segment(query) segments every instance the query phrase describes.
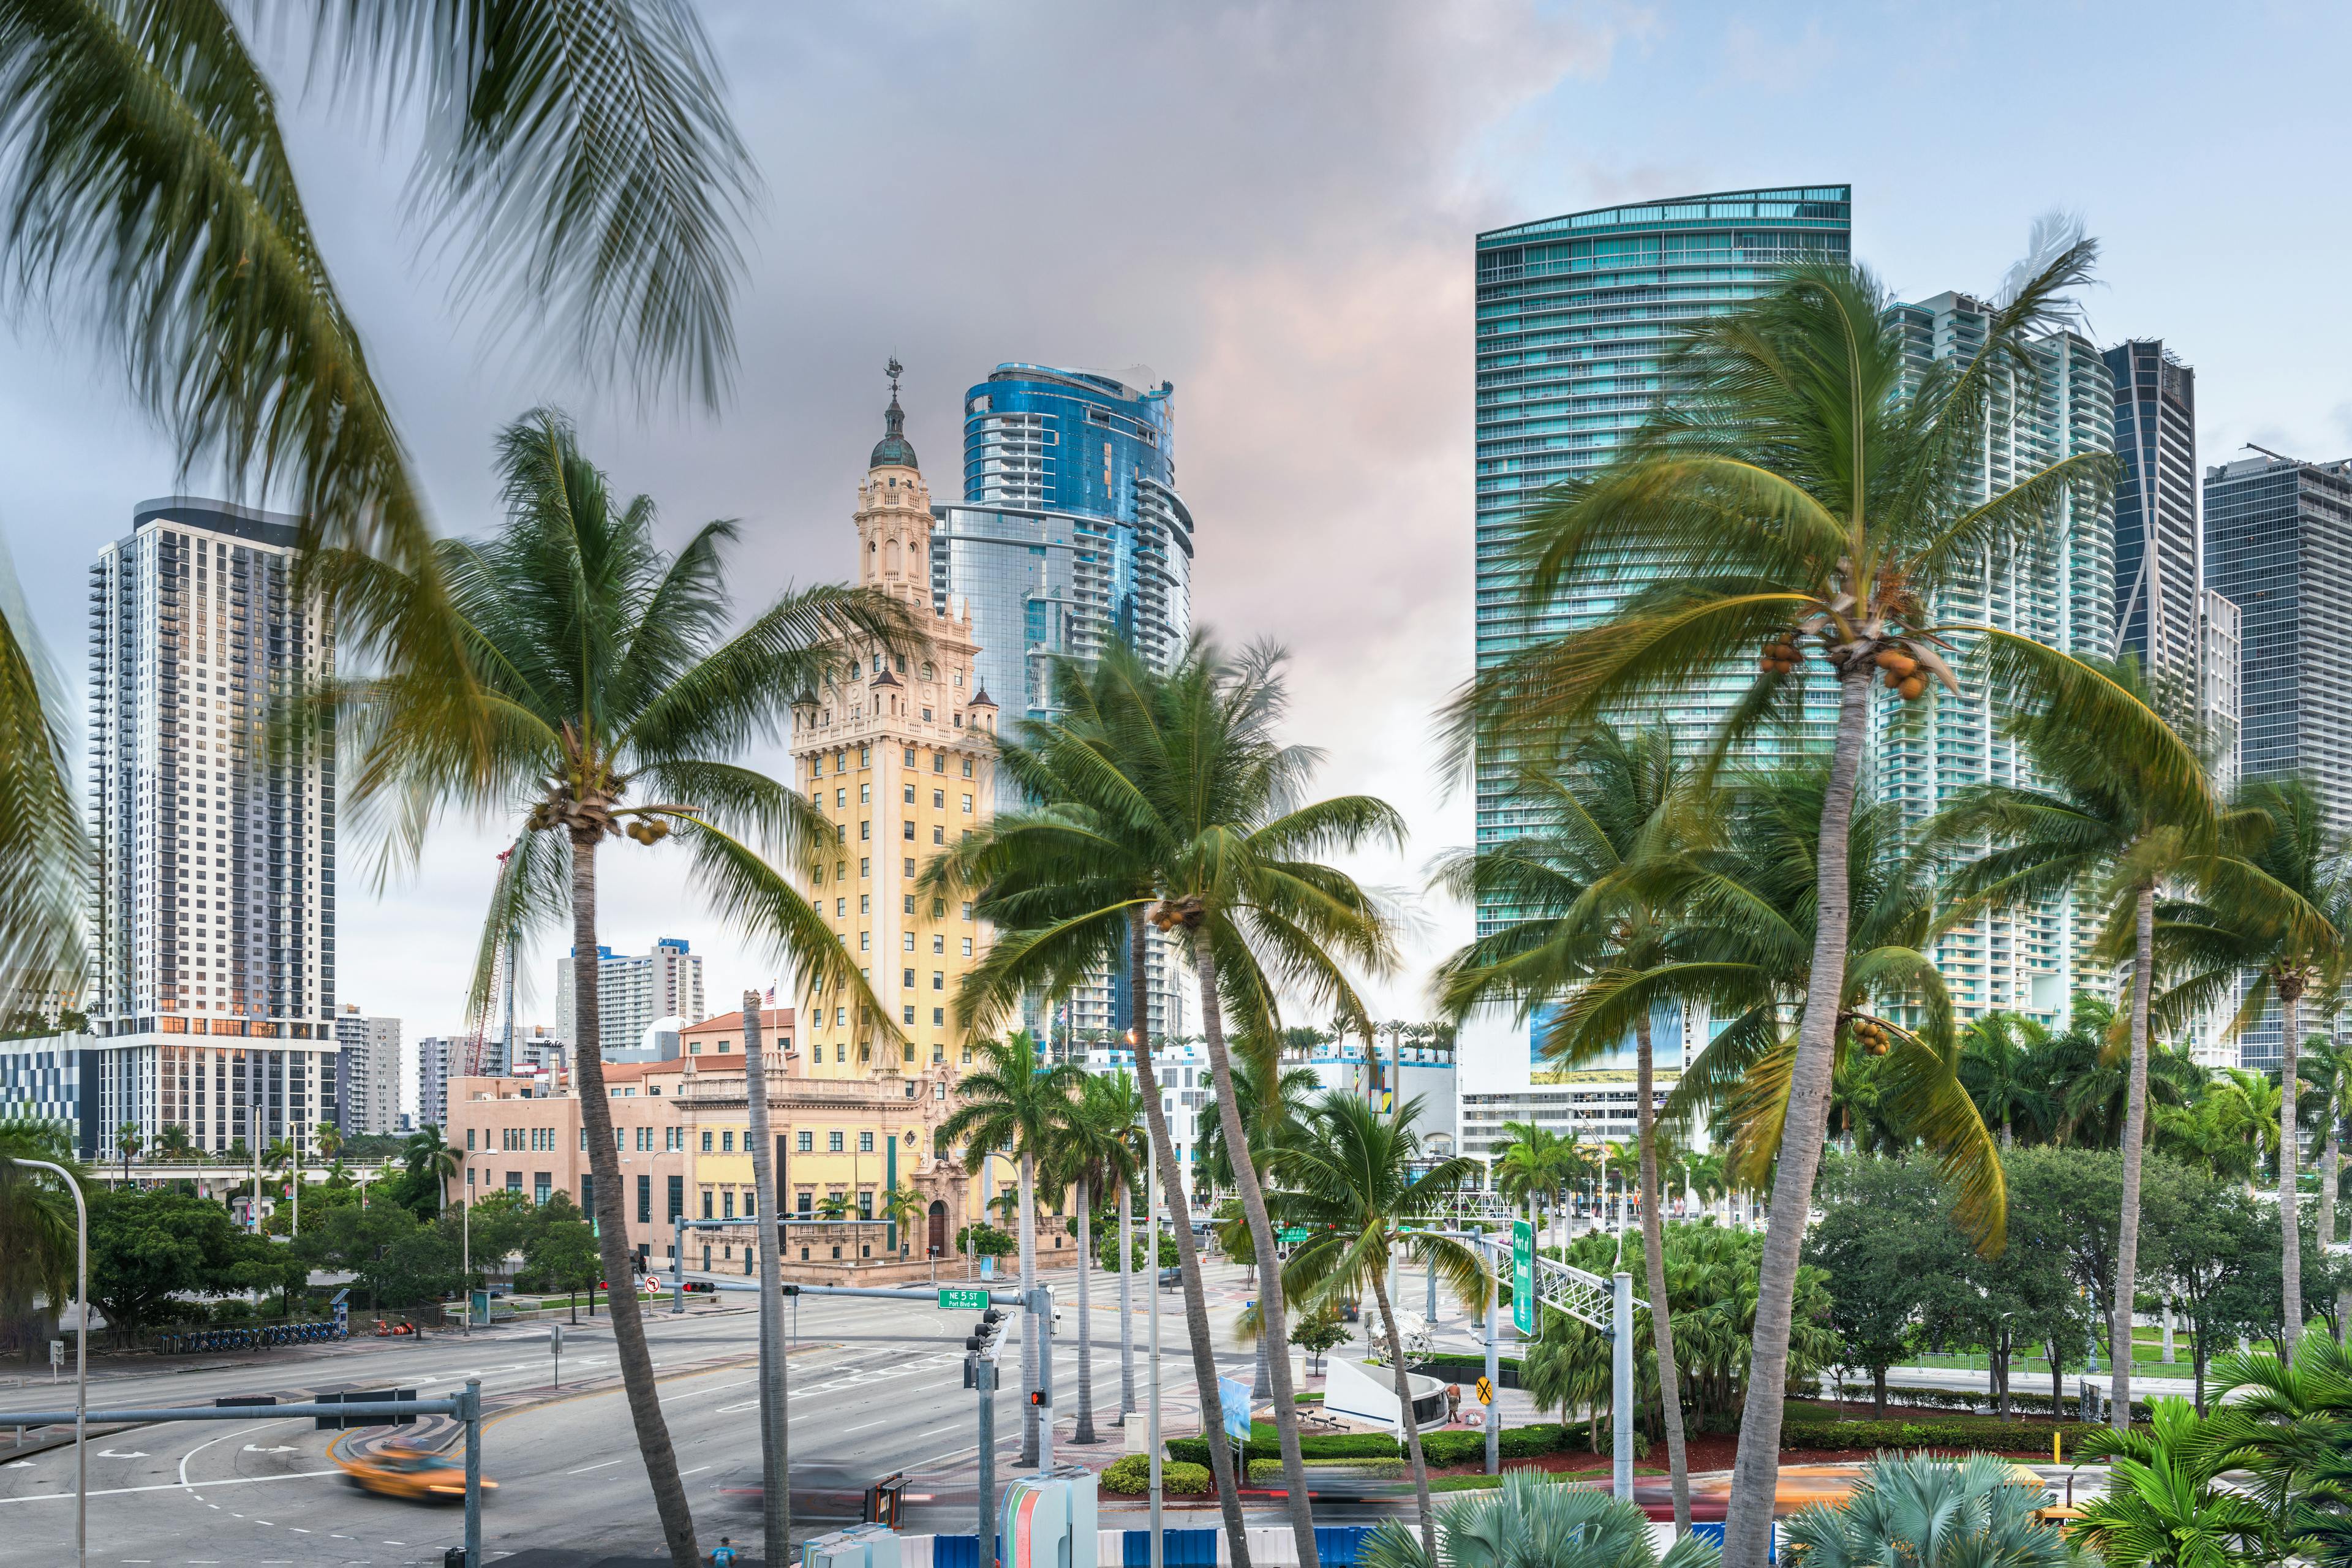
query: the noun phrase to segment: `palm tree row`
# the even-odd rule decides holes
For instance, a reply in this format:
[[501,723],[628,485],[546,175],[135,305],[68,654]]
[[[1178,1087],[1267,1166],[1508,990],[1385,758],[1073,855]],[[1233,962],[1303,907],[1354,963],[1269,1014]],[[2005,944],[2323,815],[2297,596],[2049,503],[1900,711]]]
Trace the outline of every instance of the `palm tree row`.
[[[1662,363],[1657,410],[1611,466],[1550,492],[1522,518],[1517,543],[1530,613],[1631,557],[1643,579],[1597,622],[1537,639],[1482,673],[1451,710],[1456,752],[1514,759],[1545,804],[1542,863],[1528,870],[1493,850],[1464,878],[1483,895],[1529,900],[1542,917],[1457,959],[1450,999],[1559,1007],[1547,1042],[1569,1061],[1627,1039],[1654,1008],[1696,999],[1732,1020],[1684,1074],[1675,1110],[1724,1108],[1736,1164],[1771,1175],[1755,1344],[1725,1541],[1730,1568],[1760,1568],[1768,1543],[1796,1268],[1841,1058],[1885,1051],[1908,1126],[1959,1182],[1964,1218],[1987,1247],[2001,1245],[1998,1151],[1959,1080],[1948,997],[1927,952],[1942,931],[1986,909],[2072,893],[2107,913],[2105,955],[2131,963],[2122,1140],[2134,1175],[2145,1131],[2150,1018],[2211,996],[2225,973],[2253,968],[2287,1013],[2331,975],[2324,863],[2275,811],[2252,819],[2217,802],[2197,740],[2168,722],[2130,669],[2063,652],[1952,612],[1990,562],[2034,539],[2066,503],[2099,504],[2112,481],[2112,457],[2082,450],[1998,488],[1986,481],[1981,448],[1998,406],[2039,377],[2032,341],[2070,321],[2069,292],[2088,279],[2095,245],[2074,239],[2014,269],[1972,357],[1921,363],[1908,353],[1884,287],[1858,266],[1801,267],[1762,296],[1691,327]],[[1688,805],[1662,837],[1690,847],[1614,864],[1573,785],[1614,765],[1593,737],[1609,716],[1674,700],[1760,655],[1761,668],[1717,728]],[[1861,790],[1871,738],[1931,699],[1931,684],[1958,700],[1989,701],[2007,736],[2042,767],[2041,789],[1979,792],[1945,819],[1926,854],[1905,845],[1892,813]],[[1836,719],[1825,754],[1758,783],[1727,778],[1737,747],[1802,718],[1807,693],[1834,697]],[[1664,962],[1647,960],[1651,909],[1671,911]],[[2126,1238],[2116,1332],[2128,1335],[2132,1239]],[[1941,859],[1967,860],[1969,872],[1947,897],[1932,872]],[[2182,976],[2160,1000],[2158,965]]]

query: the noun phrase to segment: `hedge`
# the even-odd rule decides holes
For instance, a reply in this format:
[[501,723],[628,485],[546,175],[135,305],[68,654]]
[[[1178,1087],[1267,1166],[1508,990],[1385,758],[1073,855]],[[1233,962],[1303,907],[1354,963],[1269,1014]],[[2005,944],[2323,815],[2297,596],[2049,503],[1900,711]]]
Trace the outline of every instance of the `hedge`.
[[[1302,1458],[1349,1459],[1397,1458],[1402,1453],[1394,1438],[1382,1434],[1300,1434]],[[1279,1458],[1278,1435],[1271,1422],[1254,1421],[1244,1459]],[[1208,1464],[1208,1446],[1205,1438],[1171,1438],[1165,1445],[1169,1458],[1202,1465]]]
[[[1384,1434],[1301,1434],[1301,1459],[1311,1462],[1402,1459],[1398,1441]],[[1500,1458],[1528,1458],[1568,1448],[1587,1447],[1586,1425],[1576,1425],[1543,1424],[1505,1428],[1497,1436]],[[1467,1463],[1484,1457],[1484,1431],[1450,1428],[1423,1433],[1422,1439],[1424,1460],[1433,1466]],[[1276,1434],[1271,1423],[1254,1423],[1246,1457],[1252,1463],[1280,1458]],[[1167,1441],[1166,1451],[1171,1458],[1204,1465],[1208,1462],[1207,1442],[1199,1438],[1177,1438]],[[1636,1432],[1637,1456],[1647,1451],[1646,1438]],[[1610,1451],[1606,1428],[1601,1435],[1601,1451]]]
[[[1127,1455],[1113,1462],[1102,1471],[1098,1481],[1104,1489],[1126,1495],[1143,1495],[1150,1490],[1150,1460],[1147,1455]],[[1203,1465],[1171,1461],[1163,1463],[1161,1469],[1163,1491],[1176,1495],[1204,1495],[1212,1489],[1211,1471]]]
[[[1395,1479],[1405,1474],[1405,1461],[1402,1458],[1381,1459],[1327,1460],[1304,1461],[1304,1466],[1309,1472],[1343,1473],[1351,1477],[1377,1479]],[[1282,1461],[1276,1459],[1252,1459],[1247,1468],[1246,1480],[1252,1485],[1281,1485],[1284,1479]]]
[[[1992,1396],[1979,1392],[1889,1386],[1888,1405],[1983,1413],[1997,1403]],[[2052,1414],[2053,1402],[2049,1394],[2017,1391],[2011,1394],[2011,1407],[2024,1413],[2045,1415]],[[1868,1390],[1849,1383],[1848,1389],[1860,1394],[1841,1402],[1848,1405],[1871,1403]],[[2141,1422],[2149,1418],[2150,1407],[2145,1400],[2134,1399],[2132,1418]],[[1824,1392],[1815,1396],[1824,1403],[1841,1403]],[[2068,1408],[2075,1405],[2076,1400],[2071,1396],[2058,1402]],[[2104,1400],[2106,1385],[2103,1380],[2098,1386]]]
[[2076,1422],[2023,1427],[1995,1416],[1955,1415],[1917,1420],[1829,1420],[1793,1413],[1784,1420],[1780,1442],[1782,1448],[1839,1451],[1926,1447],[2011,1451],[2041,1447],[2053,1435],[2062,1435],[2071,1446],[2102,1426]]

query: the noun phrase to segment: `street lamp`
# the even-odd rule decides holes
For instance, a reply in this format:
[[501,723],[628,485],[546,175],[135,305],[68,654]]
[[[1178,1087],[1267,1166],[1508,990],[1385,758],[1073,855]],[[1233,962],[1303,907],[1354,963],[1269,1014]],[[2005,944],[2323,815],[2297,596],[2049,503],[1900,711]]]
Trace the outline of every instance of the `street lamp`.
[[87,1568],[87,1508],[88,1484],[86,1435],[87,1394],[88,1274],[88,1224],[86,1205],[77,1181],[60,1165],[36,1159],[12,1158],[12,1163],[19,1166],[47,1171],[58,1176],[73,1197],[77,1212],[78,1234],[77,1280],[77,1388],[75,1437],[77,1474],[76,1502],[77,1568]]

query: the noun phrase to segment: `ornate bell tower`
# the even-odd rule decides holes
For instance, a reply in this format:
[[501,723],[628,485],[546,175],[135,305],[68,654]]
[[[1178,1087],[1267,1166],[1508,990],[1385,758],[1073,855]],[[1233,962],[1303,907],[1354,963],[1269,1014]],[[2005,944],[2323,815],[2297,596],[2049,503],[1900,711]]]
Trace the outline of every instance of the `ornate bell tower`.
[[858,534],[859,583],[903,602],[929,646],[902,654],[861,648],[856,677],[822,691],[803,693],[793,703],[794,780],[835,827],[835,853],[810,877],[811,900],[850,951],[902,1038],[895,1040],[845,997],[802,997],[811,1077],[953,1078],[961,1071],[970,1042],[951,1021],[956,984],[985,949],[985,932],[964,902],[921,893],[917,886],[929,862],[991,816],[995,705],[977,683],[969,616],[937,610],[930,587],[931,507],[897,395],[901,366],[893,359],[884,437],[873,448],[853,520]]

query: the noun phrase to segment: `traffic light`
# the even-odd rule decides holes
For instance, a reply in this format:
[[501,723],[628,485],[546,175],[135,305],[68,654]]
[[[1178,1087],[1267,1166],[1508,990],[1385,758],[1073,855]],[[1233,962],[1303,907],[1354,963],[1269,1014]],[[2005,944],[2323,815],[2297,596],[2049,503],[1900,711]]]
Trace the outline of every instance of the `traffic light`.
[[967,1355],[964,1366],[963,1385],[970,1388],[975,1385],[975,1365],[983,1359],[992,1364],[998,1358],[1002,1349],[1003,1312],[991,1306],[974,1327],[974,1331],[963,1341]]

